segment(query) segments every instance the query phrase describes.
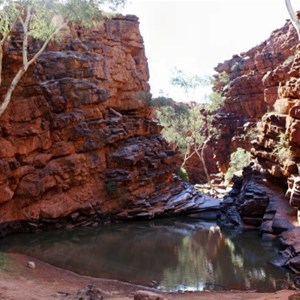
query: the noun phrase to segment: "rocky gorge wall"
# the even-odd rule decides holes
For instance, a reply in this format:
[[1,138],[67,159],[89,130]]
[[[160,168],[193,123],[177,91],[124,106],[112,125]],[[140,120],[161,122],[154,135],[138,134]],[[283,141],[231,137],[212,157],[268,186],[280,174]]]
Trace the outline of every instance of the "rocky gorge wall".
[[229,166],[230,154],[240,147],[250,151],[252,147],[251,141],[257,137],[256,123],[261,120],[264,114],[270,111],[274,110],[273,106],[278,96],[278,91],[280,87],[290,75],[288,74],[292,64],[297,42],[297,34],[290,22],[287,22],[283,27],[274,31],[267,40],[249,50],[238,55],[234,55],[231,59],[217,65],[216,70],[214,90],[222,95],[225,99],[224,106],[214,117],[213,125],[220,130],[220,135],[217,142],[212,143],[211,150],[214,154],[216,165],[221,172],[226,172]]
[[[298,45],[295,50],[290,66],[278,88],[277,99],[274,104],[273,112],[269,112],[264,115],[258,125],[258,134],[257,139],[253,141],[253,147],[252,152],[266,171],[268,175],[287,186],[287,195],[290,199],[291,206],[300,208],[299,195],[299,168],[300,156],[299,147],[300,143],[299,126],[300,122],[299,107],[300,101],[299,84],[300,50]],[[265,82],[268,82],[269,78],[273,74],[267,74]]]
[[[58,228],[77,224],[93,226],[113,219],[150,218],[155,216],[180,213],[197,207],[206,200],[198,193],[194,192],[173,176],[177,163],[178,157],[160,135],[161,127],[152,117],[152,112],[146,101],[149,90],[147,61],[137,16],[118,16],[107,20],[100,26],[88,30],[75,25],[66,31],[61,43],[52,43],[23,78],[13,95],[12,101],[0,120],[0,224],[12,224],[21,221],[33,229],[53,225]],[[8,84],[21,63],[21,36],[17,32],[12,38],[8,56],[4,60],[4,84],[0,91],[1,96],[5,93]],[[34,52],[38,42],[32,41],[29,52]],[[188,199],[189,206],[185,207]]]
[[[299,224],[300,192],[300,96],[300,50],[298,38],[294,29],[289,21],[282,28],[273,32],[270,39],[258,46],[220,65],[215,69],[220,72],[217,78],[220,82],[214,88],[225,96],[225,105],[221,112],[225,116],[234,116],[241,125],[237,126],[233,122],[232,129],[232,135],[228,135],[228,143],[239,140],[240,136],[246,137],[243,143],[232,143],[233,147],[238,146],[250,150],[253,156],[254,161],[244,169],[242,178],[235,182],[234,188],[225,198],[222,204],[220,221],[227,225],[235,226],[240,224],[253,225],[259,228],[263,240],[272,240],[278,236],[281,244],[281,250],[279,256],[270,261],[274,266],[287,267],[298,274],[300,269],[300,252],[298,248],[300,235]],[[222,72],[226,72],[229,81],[223,84],[220,80]],[[243,125],[242,135],[235,133]],[[225,122],[217,122],[216,125],[222,127]],[[252,127],[252,134],[247,134]],[[216,149],[216,157],[219,151]]]

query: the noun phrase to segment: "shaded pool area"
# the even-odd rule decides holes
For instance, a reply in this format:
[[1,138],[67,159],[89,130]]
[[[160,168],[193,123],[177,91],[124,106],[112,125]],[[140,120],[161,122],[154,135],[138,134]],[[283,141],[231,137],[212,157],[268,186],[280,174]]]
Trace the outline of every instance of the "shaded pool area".
[[242,290],[247,289],[261,291],[273,291],[285,288],[290,276],[287,270],[274,267],[266,262],[276,255],[278,250],[272,242],[265,242],[260,239],[257,231],[221,231],[215,224],[188,218],[178,218],[150,221],[108,225],[96,229],[84,228],[70,230],[25,234],[12,235],[1,241],[0,250],[4,252],[15,252],[30,255],[56,266],[73,271],[79,274],[113,279],[155,287],[165,291],[210,290]]

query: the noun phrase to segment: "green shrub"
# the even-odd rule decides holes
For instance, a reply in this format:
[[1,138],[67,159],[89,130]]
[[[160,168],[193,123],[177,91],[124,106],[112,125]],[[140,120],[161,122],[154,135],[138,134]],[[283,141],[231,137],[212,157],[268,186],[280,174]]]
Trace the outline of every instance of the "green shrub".
[[228,170],[225,175],[225,180],[229,182],[232,178],[235,172],[241,170],[250,163],[251,155],[251,153],[239,147],[236,151],[231,154],[230,159],[230,166]]
[[208,95],[208,103],[206,107],[207,111],[212,113],[217,111],[224,106],[225,98],[220,95],[219,93],[214,92]]
[[229,83],[230,79],[230,78],[229,74],[225,71],[221,71],[223,72],[219,73],[219,81],[225,85]]
[[273,152],[276,155],[279,162],[279,163],[283,164],[286,160],[291,158],[291,154],[289,148],[289,142],[287,137],[285,133],[280,133],[278,137],[278,141],[275,146]]
[[10,261],[11,260],[7,257],[5,253],[0,252],[0,272],[7,271],[9,270],[9,266],[8,266]]
[[292,55],[288,57],[283,63],[284,68],[286,66],[287,66],[293,62],[295,57],[296,56]]
[[251,141],[256,139],[258,137],[259,133],[259,129],[257,127],[253,127],[253,128],[247,130],[245,135],[247,139],[248,138]]
[[182,181],[189,182],[189,179],[188,174],[185,168],[181,167],[178,169],[177,169],[175,173]]

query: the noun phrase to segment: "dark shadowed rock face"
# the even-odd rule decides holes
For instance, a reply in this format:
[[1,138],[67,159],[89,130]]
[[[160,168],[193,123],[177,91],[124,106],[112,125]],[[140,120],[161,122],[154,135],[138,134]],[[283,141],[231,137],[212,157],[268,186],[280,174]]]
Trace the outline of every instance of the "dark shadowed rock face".
[[[60,44],[52,43],[23,79],[13,96],[12,102],[0,120],[0,222],[27,221],[34,227],[39,227],[39,221],[45,224],[53,224],[52,220],[62,220],[55,225],[61,227],[73,222],[81,225],[92,215],[92,220],[88,221],[88,225],[114,218],[126,216],[127,210],[134,210],[135,215],[149,217],[162,214],[167,210],[163,205],[156,207],[162,198],[169,203],[168,212],[185,210],[184,203],[170,204],[171,199],[185,189],[180,181],[174,179],[173,174],[177,164],[177,155],[160,135],[161,126],[151,119],[151,111],[146,101],[149,90],[148,80],[149,76],[142,38],[139,31],[137,18],[133,16],[119,17],[105,21],[100,27],[85,29],[75,26],[68,30]],[[4,73],[6,80],[11,78],[12,74],[20,63],[21,57],[20,48],[17,47],[19,36],[16,34],[10,56],[4,60]],[[188,194],[191,199],[195,196]],[[0,92],[5,93],[3,87]]]
[[243,224],[254,226],[256,227],[261,225],[268,206],[270,201],[270,198],[263,184],[263,177],[259,170],[260,166],[252,164],[244,168],[243,173],[243,177],[235,177],[235,182],[231,191],[225,197],[221,206],[220,223],[224,226],[239,226]]

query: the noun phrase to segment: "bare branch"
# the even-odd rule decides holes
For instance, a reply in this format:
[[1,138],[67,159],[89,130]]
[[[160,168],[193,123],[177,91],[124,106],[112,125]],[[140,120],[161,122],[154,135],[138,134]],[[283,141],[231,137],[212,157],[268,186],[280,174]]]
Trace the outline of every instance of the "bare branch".
[[183,163],[181,165],[182,169],[184,167],[186,163],[196,152],[195,150],[191,152],[189,149],[188,149],[185,154],[184,156]]
[[6,109],[11,99],[12,94],[16,87],[18,83],[27,70],[27,69],[24,68],[24,65],[17,73],[14,78],[11,84],[10,85],[8,90],[6,94],[5,95],[4,101],[1,103],[0,108],[0,117]]
[[292,23],[294,26],[296,30],[298,35],[298,39],[300,40],[300,23],[295,12],[293,8],[290,0],[285,0],[285,3],[289,14],[291,18]]
[[205,147],[207,146],[209,139],[210,138],[207,138],[202,145],[201,153],[199,153],[200,148],[199,148],[195,151],[202,164],[204,172],[205,172],[206,178],[208,183],[211,188],[212,188],[212,185],[207,168],[205,161],[204,154]]
[[10,30],[3,34],[3,36],[1,40],[0,41],[0,87],[2,83],[2,73],[3,65],[4,45],[6,41],[9,36],[10,33],[15,26],[17,22],[18,18],[17,16],[14,21],[10,27]]
[[65,26],[66,26],[66,23],[64,23],[55,29],[51,35],[47,38],[38,52],[28,61],[27,60],[27,55],[26,57],[26,61],[25,63],[23,59],[23,65],[17,73],[12,81],[6,94],[5,95],[4,100],[0,106],[0,117],[6,109],[11,100],[12,94],[20,80],[26,72],[31,64],[35,62],[42,53],[43,53],[51,39]]
[[44,52],[46,48],[49,43],[53,38],[56,35],[66,26],[67,26],[67,23],[65,22],[55,29],[55,31],[51,34],[49,36],[44,42],[42,46],[38,52],[29,60],[28,65],[30,65],[37,60],[40,55]]
[[0,45],[3,46],[8,37],[10,32],[6,32],[8,33],[3,34],[3,36],[1,40],[0,41]]
[[22,25],[23,29],[23,47],[22,51],[23,59],[23,65],[25,66],[28,62],[28,28],[31,17],[31,6],[28,6],[26,12],[26,17],[24,22],[20,16],[20,21]]

